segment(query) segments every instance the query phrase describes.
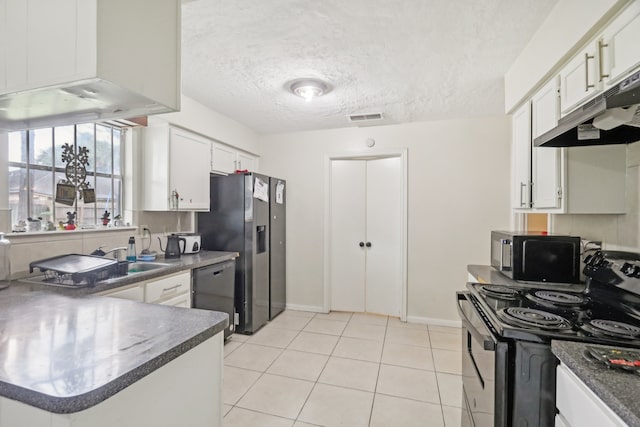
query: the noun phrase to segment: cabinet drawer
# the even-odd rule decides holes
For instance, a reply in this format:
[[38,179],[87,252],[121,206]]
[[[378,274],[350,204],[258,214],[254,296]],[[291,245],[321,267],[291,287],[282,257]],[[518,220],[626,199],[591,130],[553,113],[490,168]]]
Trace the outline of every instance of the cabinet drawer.
[[108,292],[100,294],[102,296],[124,299],[142,302],[144,299],[144,291],[141,286],[137,285],[138,286],[131,287],[124,289],[111,292]]
[[164,305],[189,308],[191,307],[191,292],[187,292],[182,294],[164,301],[157,303],[160,305]]
[[167,298],[173,297],[190,290],[191,275],[189,271],[181,273],[154,281],[145,283],[145,301],[152,303]]

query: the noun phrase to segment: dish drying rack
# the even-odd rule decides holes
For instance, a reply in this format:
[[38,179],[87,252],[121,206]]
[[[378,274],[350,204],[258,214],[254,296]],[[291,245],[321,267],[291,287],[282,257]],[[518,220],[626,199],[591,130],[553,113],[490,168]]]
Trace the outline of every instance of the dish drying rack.
[[126,275],[128,270],[128,262],[89,255],[69,254],[36,261],[29,264],[30,273],[37,267],[43,274],[46,282],[68,287],[93,286],[99,281],[115,277]]

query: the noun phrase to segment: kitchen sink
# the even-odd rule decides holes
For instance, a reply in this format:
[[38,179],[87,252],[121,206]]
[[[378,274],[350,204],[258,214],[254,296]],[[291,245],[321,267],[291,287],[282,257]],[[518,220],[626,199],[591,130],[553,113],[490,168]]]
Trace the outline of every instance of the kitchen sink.
[[132,274],[150,271],[168,267],[172,264],[165,263],[153,262],[143,262],[139,261],[134,263],[130,263],[128,266],[128,274]]
[[134,263],[128,263],[126,267],[127,269],[127,275],[115,275],[108,278],[100,278],[91,282],[90,276],[83,277],[82,279],[74,281],[72,276],[68,274],[64,275],[56,275],[46,274],[19,279],[20,282],[27,283],[32,283],[73,288],[91,286],[98,284],[116,283],[124,279],[128,276],[157,270],[169,267],[173,264],[168,263],[139,261]]

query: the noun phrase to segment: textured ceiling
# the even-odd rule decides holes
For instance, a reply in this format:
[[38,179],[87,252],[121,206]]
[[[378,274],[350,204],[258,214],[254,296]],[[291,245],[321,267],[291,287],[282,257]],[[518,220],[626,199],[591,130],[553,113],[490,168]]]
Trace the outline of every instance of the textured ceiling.
[[[184,94],[261,133],[272,133],[354,126],[347,120],[348,114],[382,112],[387,124],[504,113],[503,75],[558,0],[191,0],[183,2],[182,73]],[[334,86],[330,93],[309,103],[285,90],[285,83],[304,76],[320,78]]]

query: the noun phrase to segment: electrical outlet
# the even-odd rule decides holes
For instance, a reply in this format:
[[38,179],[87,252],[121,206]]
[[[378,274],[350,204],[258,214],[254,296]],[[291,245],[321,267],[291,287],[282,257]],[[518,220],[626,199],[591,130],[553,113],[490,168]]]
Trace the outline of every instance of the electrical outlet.
[[139,225],[138,228],[138,232],[140,235],[144,235],[144,231],[145,227],[147,229],[149,228],[148,225],[144,224],[146,225]]

